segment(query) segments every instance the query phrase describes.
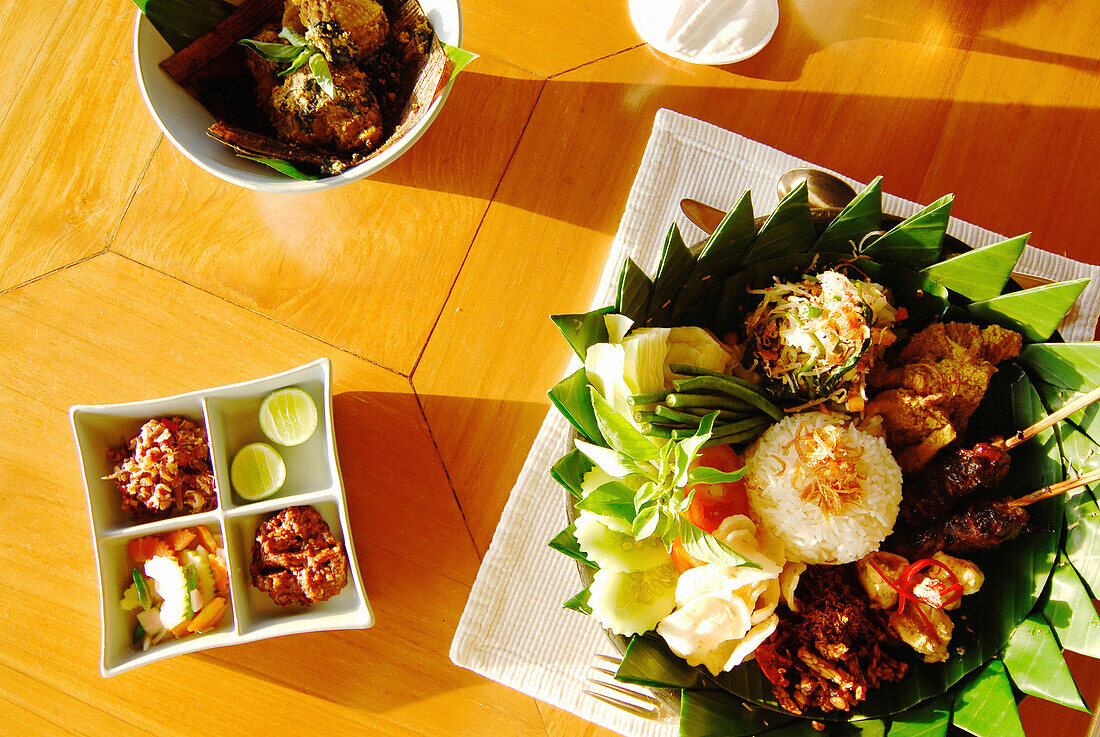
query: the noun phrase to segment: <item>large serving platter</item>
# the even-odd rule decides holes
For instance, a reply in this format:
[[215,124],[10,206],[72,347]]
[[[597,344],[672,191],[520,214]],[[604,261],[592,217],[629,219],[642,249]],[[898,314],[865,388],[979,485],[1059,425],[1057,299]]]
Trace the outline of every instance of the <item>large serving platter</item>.
[[[950,201],[942,200],[905,221],[881,214],[881,204],[862,194],[863,215],[878,223],[867,230],[895,231],[904,224],[917,225],[909,242],[894,248],[867,249],[878,264],[874,277],[891,287],[911,313],[905,327],[915,331],[936,317],[1005,325],[1025,333],[1029,345],[1019,360],[999,371],[969,428],[967,440],[982,440],[1024,428],[1100,380],[1098,344],[1061,345],[1054,329],[1084,285],[1070,283],[1023,289],[1008,278],[1026,239],[1012,239],[972,254],[962,242],[944,235]],[[598,317],[609,310],[629,315],[639,326],[701,325],[720,335],[735,328],[744,312],[728,285],[743,294],[746,286],[767,286],[773,277],[804,269],[817,257],[831,257],[835,247],[819,248],[834,221],[852,218],[853,210],[810,210],[804,191],[791,193],[768,218],[753,219],[742,201],[726,220],[742,219],[741,234],[721,233],[689,250],[672,227],[655,277],[651,279],[629,260],[623,268],[616,305],[585,315],[555,316],[555,320],[582,360],[586,343],[599,342]],[[1079,519],[1097,510],[1091,492],[1084,488],[1072,496],[1032,506],[1033,531],[1000,548],[977,556],[977,562],[992,574],[980,594],[969,598],[959,614],[952,659],[943,664],[915,663],[904,681],[882,687],[850,714],[808,713],[804,716],[823,720],[882,719],[905,721],[934,701],[951,715],[951,700],[993,677],[1007,678],[1003,667],[1010,645],[1035,634],[1035,621],[1049,601],[1038,606],[1059,556],[1064,517]],[[760,668],[751,662],[717,678],[678,660],[653,633],[631,639],[610,635],[626,658],[619,679],[652,686],[681,688],[684,707],[694,723],[704,701],[710,710],[745,715],[744,703],[781,711]],[[1013,452],[1013,473],[998,492],[1019,496],[1089,467],[1091,450],[1098,447],[1090,435],[1092,412],[1064,424]],[[765,259],[716,274],[706,295],[697,287],[714,239],[738,240],[747,254],[762,240],[798,239],[794,249],[774,248]],[[1089,528],[1078,524],[1054,577],[1069,580],[1067,561],[1076,562],[1095,587],[1098,575]],[[573,423],[578,436],[606,446],[585,424],[583,403],[571,390],[578,382],[575,374],[551,391],[551,397]],[[554,467],[553,474],[566,488],[566,504],[572,521],[585,463],[569,452]],[[571,550],[565,530],[552,544],[577,558],[582,585],[591,584],[594,568]],[[1034,674],[1023,673],[1017,658],[1011,680],[1024,692],[1034,692]],[[1066,622],[1044,624],[1038,636],[1053,641],[1068,631]],[[566,605],[584,611],[584,591]],[[1088,641],[1078,638],[1070,648],[1092,650]],[[1087,592],[1077,577],[1076,598]],[[692,303],[679,308],[685,292]],[[864,234],[851,230],[859,244]],[[711,264],[721,256],[710,251]],[[963,709],[956,722],[968,719]]]

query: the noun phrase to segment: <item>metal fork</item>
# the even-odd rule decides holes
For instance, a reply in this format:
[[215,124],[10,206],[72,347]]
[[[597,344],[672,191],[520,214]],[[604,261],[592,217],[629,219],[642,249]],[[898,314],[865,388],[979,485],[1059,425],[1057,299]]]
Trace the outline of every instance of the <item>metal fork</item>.
[[622,658],[597,653],[589,668],[583,693],[638,717],[649,719],[657,719],[662,716],[663,707],[661,702],[647,687],[616,681],[615,675]]

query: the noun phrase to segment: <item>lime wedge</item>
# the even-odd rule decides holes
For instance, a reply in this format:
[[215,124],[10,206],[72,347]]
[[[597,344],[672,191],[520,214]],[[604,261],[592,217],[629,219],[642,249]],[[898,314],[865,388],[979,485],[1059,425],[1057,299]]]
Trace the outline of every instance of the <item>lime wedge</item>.
[[285,446],[294,446],[303,443],[313,435],[318,425],[318,409],[309,394],[298,388],[292,387],[278,390],[268,395],[262,402],[259,413],[260,426],[265,435],[275,443]]
[[265,498],[277,492],[282,486],[286,477],[286,469],[283,460],[273,447],[264,443],[252,443],[243,447],[232,460],[230,474],[232,486],[243,499],[253,501]]

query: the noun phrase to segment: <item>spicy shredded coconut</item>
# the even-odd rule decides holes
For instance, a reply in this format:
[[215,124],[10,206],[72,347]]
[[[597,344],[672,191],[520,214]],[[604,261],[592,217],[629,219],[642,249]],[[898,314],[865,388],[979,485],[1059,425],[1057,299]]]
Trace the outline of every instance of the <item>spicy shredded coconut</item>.
[[116,481],[122,495],[122,510],[134,517],[199,513],[215,507],[215,486],[205,429],[184,418],[173,417],[165,419],[154,418],[146,422],[128,444],[108,451],[108,458],[114,465],[114,471],[104,478]]

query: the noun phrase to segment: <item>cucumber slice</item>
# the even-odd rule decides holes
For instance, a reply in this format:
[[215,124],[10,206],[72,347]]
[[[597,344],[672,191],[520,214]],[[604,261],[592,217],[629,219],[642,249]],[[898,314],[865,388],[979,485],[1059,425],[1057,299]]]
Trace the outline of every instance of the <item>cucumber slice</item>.
[[142,642],[146,635],[146,633],[140,621],[135,623],[135,624],[131,639],[131,644],[136,646]]
[[581,512],[575,521],[576,537],[580,548],[599,568],[623,571],[636,571],[649,569],[669,563],[671,559],[660,538],[652,537],[637,542],[633,536],[611,528],[608,523],[618,521],[611,518],[595,514],[586,510]]
[[215,595],[215,585],[213,572],[208,557],[194,550],[183,550],[179,552],[180,560],[186,565],[193,566],[197,581],[197,587],[204,602],[212,600]]
[[174,558],[163,556],[154,556],[145,562],[144,569],[145,575],[154,580],[154,588],[163,601],[160,608],[160,619],[165,629],[172,629],[193,616],[187,579],[184,570]]
[[677,571],[670,563],[652,569],[641,571],[621,571],[602,569],[596,572],[593,583],[590,587],[588,604],[594,617],[605,627],[620,635],[638,634],[654,629],[661,620],[674,610]]

